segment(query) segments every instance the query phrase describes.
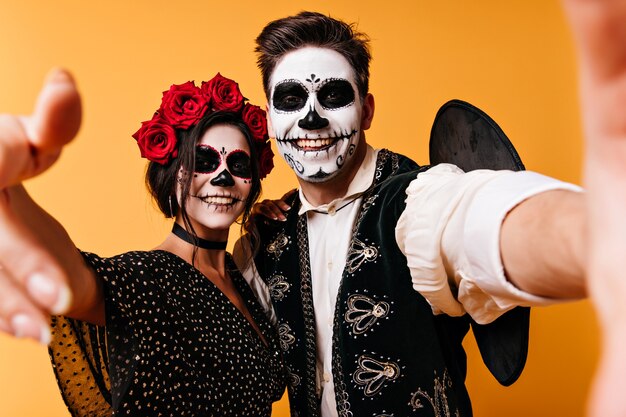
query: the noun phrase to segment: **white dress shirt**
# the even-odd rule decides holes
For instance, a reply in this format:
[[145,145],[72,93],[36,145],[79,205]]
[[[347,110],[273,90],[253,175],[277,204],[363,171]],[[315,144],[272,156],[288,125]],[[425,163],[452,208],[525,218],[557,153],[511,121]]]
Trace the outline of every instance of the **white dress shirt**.
[[[419,174],[407,189],[406,209],[398,220],[395,232],[398,245],[407,257],[414,288],[426,298],[435,314],[458,316],[468,313],[479,323],[490,322],[517,305],[531,306],[551,304],[552,300],[535,296],[519,290],[506,280],[500,258],[499,245],[500,226],[506,214],[524,199],[547,190],[562,189],[580,191],[579,187],[527,171],[518,172],[481,170],[464,173],[454,165],[441,164]],[[366,157],[344,197],[320,206],[312,206],[300,190],[301,207],[299,213],[307,216],[313,298],[317,333],[317,361],[318,387],[321,391],[321,417],[337,417],[332,370],[332,351],[333,317],[339,286],[345,265],[352,230],[363,194],[373,182],[378,151],[368,146]],[[267,288],[252,265],[240,265],[244,275],[272,316]],[[241,258],[235,249],[235,259]]]

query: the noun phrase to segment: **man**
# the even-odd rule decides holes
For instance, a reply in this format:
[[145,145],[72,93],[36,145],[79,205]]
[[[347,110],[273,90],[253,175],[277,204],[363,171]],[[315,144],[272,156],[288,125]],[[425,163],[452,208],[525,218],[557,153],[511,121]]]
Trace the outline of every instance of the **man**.
[[[294,296],[296,284],[310,303],[293,311],[293,320],[275,303],[293,380],[291,389],[295,407],[307,415],[321,408],[323,415],[386,415],[417,411],[430,415],[467,413],[469,405],[462,383],[462,365],[458,360],[455,325],[438,325],[468,311],[479,321],[488,322],[515,304],[542,303],[548,298],[582,296],[588,286],[605,330],[605,353],[592,412],[596,415],[624,415],[626,402],[614,393],[626,364],[620,354],[626,334],[621,318],[626,292],[619,273],[620,254],[626,250],[624,212],[626,194],[619,180],[624,177],[624,141],[626,137],[623,114],[626,91],[626,34],[626,2],[571,1],[567,3],[580,49],[584,113],[588,143],[585,177],[589,190],[588,196],[566,190],[568,186],[539,177],[537,188],[519,180],[532,197],[506,199],[519,205],[504,204],[493,211],[505,217],[494,238],[485,263],[493,271],[500,269],[500,257],[506,273],[473,274],[475,266],[457,241],[466,240],[465,247],[480,246],[481,233],[460,237],[453,230],[467,230],[453,218],[420,228],[406,213],[403,194],[406,188],[421,212],[456,214],[458,206],[469,212],[483,208],[466,202],[466,185],[488,187],[512,174],[497,174],[495,178],[460,174],[450,167],[428,170],[415,179],[414,163],[388,152],[384,163],[373,164],[374,151],[367,148],[363,133],[373,118],[374,102],[354,65],[338,52],[325,47],[293,49],[266,71],[270,114],[281,152],[297,173],[302,188],[298,200],[306,211],[322,210],[326,219],[340,215],[355,219],[357,233],[350,239],[351,222],[342,225],[349,233],[335,233],[334,224],[308,212],[292,214],[285,228],[294,228],[300,240],[294,243],[292,234],[277,234],[261,249],[266,252],[255,260],[263,273],[269,258],[274,266],[294,268],[281,252],[308,245],[313,254],[327,249],[349,263],[342,281],[319,282],[333,275],[315,272],[323,268],[343,270],[344,265],[320,264],[311,256],[311,280],[282,281],[280,273],[267,277],[275,300]],[[5,190],[0,206],[0,225],[6,237],[0,245],[3,299],[19,298],[19,308],[2,302],[0,327],[8,332],[35,336],[47,313],[80,310],[81,297],[69,298],[69,293],[90,293],[71,280],[72,272],[63,251],[48,247],[27,215],[11,204],[10,192]],[[2,187],[13,185],[46,169],[55,160],[61,147],[75,135],[81,109],[74,85],[64,73],[57,73],[44,89],[33,117],[26,120],[7,116],[0,120],[0,160]],[[411,242],[423,240],[409,234],[421,229],[427,246],[417,248],[423,263],[411,265],[397,261],[412,256]],[[33,319],[17,330],[9,321],[17,308]],[[386,294],[379,285],[390,280],[362,273],[368,269],[397,277]],[[325,243],[323,226],[338,240],[335,247],[316,248]],[[384,327],[398,316],[406,321],[400,323],[401,334]],[[332,317],[335,294],[340,297],[332,326],[317,314]],[[381,352],[392,344],[399,345],[400,359]],[[327,131],[333,121],[332,134],[301,136],[297,131]],[[414,341],[406,329],[420,330],[424,336]],[[436,205],[420,207],[425,192]],[[425,360],[408,355],[416,346]],[[379,186],[369,189],[374,177],[383,179]],[[386,230],[376,230],[375,213]],[[385,241],[366,240],[368,232]],[[426,323],[423,330],[414,326],[418,319]],[[421,281],[415,271],[424,272],[427,279]],[[479,195],[470,201],[490,201]],[[10,255],[21,253],[20,263]],[[484,275],[490,278],[487,283],[478,282]],[[314,369],[296,369],[303,363]],[[387,230],[396,219],[399,227]],[[438,198],[441,191],[453,197]],[[382,211],[385,201],[393,205]],[[399,256],[395,244],[404,250]],[[338,253],[343,246],[347,256]]]
[[[408,415],[419,410],[422,415],[472,415],[465,384],[465,360],[461,342],[469,326],[466,313],[477,323],[488,324],[515,306],[547,304],[558,298],[584,296],[582,253],[583,224],[575,217],[563,220],[563,213],[582,213],[583,198],[574,187],[530,172],[519,173],[484,171],[464,174],[454,166],[443,165],[420,171],[415,162],[386,150],[376,151],[367,145],[365,134],[374,116],[374,97],[368,92],[369,54],[365,36],[352,30],[352,26],[320,14],[306,12],[268,24],[256,41],[272,127],[280,153],[296,174],[301,188],[283,224],[261,227],[261,248],[255,266],[271,294],[290,376],[290,401],[293,415]],[[501,252],[497,247],[501,224],[511,211],[502,231]],[[502,381],[510,384],[519,374],[517,370]],[[545,233],[555,233],[548,239],[535,239]],[[555,249],[552,238],[564,243]],[[541,210],[541,221],[531,221]],[[499,259],[501,255],[506,269],[506,277]]]

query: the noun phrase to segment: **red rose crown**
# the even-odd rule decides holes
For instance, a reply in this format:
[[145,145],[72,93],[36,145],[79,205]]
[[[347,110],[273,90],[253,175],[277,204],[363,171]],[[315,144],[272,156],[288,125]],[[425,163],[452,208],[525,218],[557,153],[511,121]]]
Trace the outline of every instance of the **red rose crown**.
[[193,127],[205,114],[217,111],[224,111],[236,113],[248,127],[255,143],[259,162],[259,174],[261,179],[265,178],[273,168],[273,154],[268,137],[266,113],[259,107],[246,102],[247,100],[242,94],[237,83],[233,80],[227,78],[218,73],[215,77],[197,87],[193,81],[178,85],[172,85],[168,91],[163,92],[161,105],[151,120],[142,122],[140,129],[131,136],[136,140],[140,150],[141,156],[156,164],[167,165],[178,156],[178,142],[176,130],[187,130]]

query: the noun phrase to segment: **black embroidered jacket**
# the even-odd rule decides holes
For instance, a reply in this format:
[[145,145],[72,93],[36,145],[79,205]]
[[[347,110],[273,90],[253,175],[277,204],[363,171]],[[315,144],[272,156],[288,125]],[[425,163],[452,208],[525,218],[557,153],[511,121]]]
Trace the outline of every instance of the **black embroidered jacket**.
[[[407,158],[382,149],[378,156],[374,183],[363,196],[353,231],[334,313],[333,344],[333,376],[339,416],[424,416],[443,417],[472,415],[471,406],[465,384],[466,358],[461,342],[471,325],[468,316],[454,318],[444,315],[434,315],[428,302],[413,289],[406,258],[398,248],[395,238],[395,226],[405,207],[406,189],[415,178],[419,166]],[[292,416],[319,416],[319,393],[316,388],[316,340],[309,257],[306,214],[298,216],[299,199],[295,196],[286,222],[270,222],[259,226],[261,234],[260,250],[255,259],[256,267],[269,288],[278,321],[281,346],[288,371],[288,385]]]

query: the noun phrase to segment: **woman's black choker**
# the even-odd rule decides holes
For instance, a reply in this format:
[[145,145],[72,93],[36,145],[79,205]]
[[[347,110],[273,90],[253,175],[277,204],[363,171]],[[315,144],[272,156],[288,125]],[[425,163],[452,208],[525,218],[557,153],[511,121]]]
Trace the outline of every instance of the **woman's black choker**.
[[182,227],[178,223],[174,223],[172,230],[173,235],[174,234],[186,242],[203,249],[212,250],[225,250],[227,245],[227,241],[221,242],[211,241],[198,237],[194,239],[194,237]]

